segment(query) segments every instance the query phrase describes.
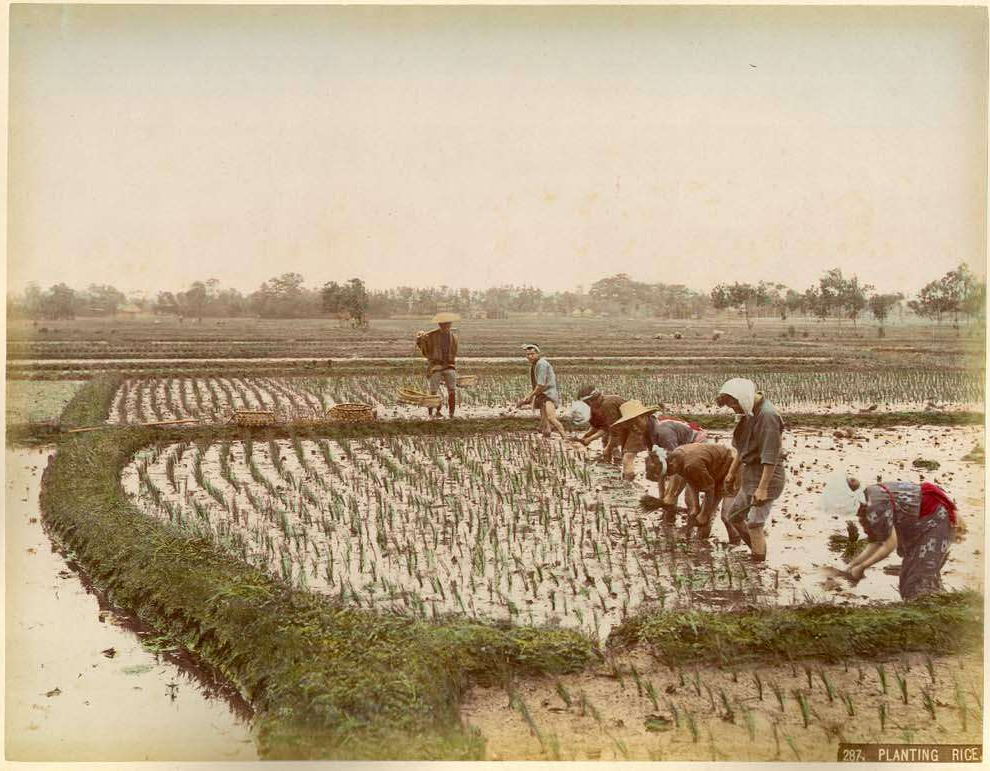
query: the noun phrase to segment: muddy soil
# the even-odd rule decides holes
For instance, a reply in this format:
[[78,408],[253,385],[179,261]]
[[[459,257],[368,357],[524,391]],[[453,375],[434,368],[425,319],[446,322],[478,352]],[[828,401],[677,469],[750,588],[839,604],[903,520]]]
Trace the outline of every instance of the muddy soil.
[[[506,686],[473,689],[462,704],[462,721],[479,729],[485,739],[487,760],[549,760],[836,761],[839,742],[928,743],[981,743],[982,731],[983,663],[980,654],[930,658],[916,653],[881,662],[855,659],[833,665],[813,661],[778,665],[743,665],[735,669],[695,668],[687,661],[677,670],[661,665],[643,653],[631,653],[576,675],[519,680]],[[798,690],[808,707],[807,728],[798,699]],[[905,704],[897,677],[903,677],[908,696]],[[882,667],[887,684],[883,686],[877,666]],[[783,708],[775,695],[775,688],[781,692]],[[934,715],[926,707],[926,693]]]
[[45,533],[38,507],[39,480],[51,449],[6,449],[6,674],[5,751],[8,761],[98,761],[256,760],[248,706],[185,655],[130,617],[110,607]]

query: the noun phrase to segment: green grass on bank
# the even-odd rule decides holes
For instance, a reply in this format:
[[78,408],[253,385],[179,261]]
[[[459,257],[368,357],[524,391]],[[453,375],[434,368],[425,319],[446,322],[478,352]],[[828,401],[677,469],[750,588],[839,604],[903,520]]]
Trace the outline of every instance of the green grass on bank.
[[779,662],[792,659],[809,658],[837,661],[852,657],[876,657],[913,651],[947,654],[978,649],[982,645],[983,623],[983,596],[974,592],[964,591],[926,597],[912,602],[858,607],[822,605],[787,608],[763,608],[739,612],[718,613],[698,611],[643,611],[611,632],[608,646],[617,649],[643,645],[664,662],[675,665],[715,662],[720,664],[757,660]]

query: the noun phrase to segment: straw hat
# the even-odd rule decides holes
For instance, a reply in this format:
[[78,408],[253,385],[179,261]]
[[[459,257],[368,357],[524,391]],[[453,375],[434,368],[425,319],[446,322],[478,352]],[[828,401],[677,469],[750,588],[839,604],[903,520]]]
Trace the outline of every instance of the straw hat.
[[654,413],[661,409],[660,406],[645,406],[640,400],[630,400],[620,404],[620,410],[621,418],[611,425],[616,425],[630,421],[642,415]]
[[460,317],[459,314],[448,312],[440,312],[433,317],[432,322],[437,324],[446,323],[451,323],[460,321]]

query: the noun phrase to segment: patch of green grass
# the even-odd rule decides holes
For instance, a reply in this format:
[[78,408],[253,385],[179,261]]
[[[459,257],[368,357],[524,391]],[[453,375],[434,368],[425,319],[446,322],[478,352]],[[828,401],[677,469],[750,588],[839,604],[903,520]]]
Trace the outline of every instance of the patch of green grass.
[[56,422],[64,408],[84,384],[82,381],[62,380],[52,381],[6,381],[6,424]]
[[468,759],[481,757],[483,742],[477,733],[460,725],[458,703],[467,686],[509,674],[557,674],[580,670],[596,657],[595,643],[574,631],[528,627],[501,628],[460,619],[436,623],[357,609],[289,587],[217,550],[210,542],[183,533],[143,515],[126,500],[119,484],[119,472],[137,450],[161,437],[152,429],[129,429],[72,435],[65,438],[45,473],[41,497],[42,510],[56,535],[70,547],[108,597],[187,648],[233,683],[255,709],[259,750],[265,758]]
[[639,644],[647,645],[663,662],[695,661],[719,661],[727,655],[734,660],[778,661],[797,652],[804,657],[837,661],[853,656],[874,657],[909,651],[938,651],[946,653],[972,649],[981,643],[983,618],[983,599],[978,593],[968,591],[928,596],[911,602],[859,607],[841,607],[825,605],[773,608],[726,613],[685,610],[675,611],[649,610],[632,617],[612,632],[608,642],[609,648],[620,649]]

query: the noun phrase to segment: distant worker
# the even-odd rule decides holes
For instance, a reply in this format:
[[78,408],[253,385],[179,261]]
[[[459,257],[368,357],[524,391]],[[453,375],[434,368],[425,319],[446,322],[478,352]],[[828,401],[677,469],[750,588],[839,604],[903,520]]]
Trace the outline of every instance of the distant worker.
[[726,481],[727,486],[739,486],[739,491],[728,514],[722,512],[731,543],[745,542],[750,549],[753,562],[765,562],[767,549],[765,527],[773,502],[782,494],[786,481],[784,465],[785,455],[782,448],[783,421],[773,406],[749,379],[733,378],[722,385],[716,400],[716,405],[730,408],[738,415],[732,442],[737,453]]
[[539,346],[533,343],[527,343],[522,346],[530,366],[530,379],[532,389],[528,395],[516,403],[517,409],[529,404],[540,413],[540,432],[548,438],[554,428],[562,438],[567,439],[565,431],[556,414],[556,409],[559,404],[559,395],[554,370],[549,360],[542,356]]
[[[439,328],[428,333],[423,331],[417,332],[416,344],[422,355],[428,360],[427,377],[430,394],[439,395],[441,380],[446,388],[449,417],[454,418],[456,403],[456,358],[458,351],[458,338],[451,328],[453,323],[461,319],[457,313],[442,312],[435,315],[432,320]],[[440,418],[441,407],[428,407],[428,413],[431,418]]]
[[602,439],[603,447],[602,458],[608,462],[612,462],[614,453],[622,445],[610,430],[612,425],[621,418],[620,405],[627,400],[622,397],[614,394],[604,395],[593,385],[585,385],[578,393],[578,399],[587,404],[590,409],[589,430],[578,440],[586,447],[597,439]]
[[[869,542],[865,549],[848,564],[846,576],[855,583],[863,578],[866,569],[888,557],[895,549],[902,559],[898,587],[901,598],[906,601],[925,595],[943,591],[941,572],[952,544],[958,533],[956,505],[940,487],[932,483],[886,482],[863,487],[857,478],[843,474],[850,509],[854,508]],[[835,482],[829,482],[822,496],[838,495],[839,491],[829,490]]]

